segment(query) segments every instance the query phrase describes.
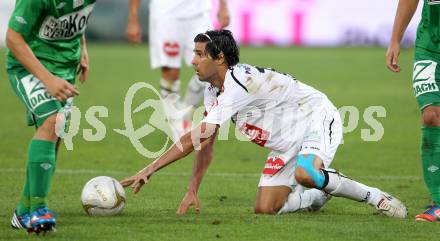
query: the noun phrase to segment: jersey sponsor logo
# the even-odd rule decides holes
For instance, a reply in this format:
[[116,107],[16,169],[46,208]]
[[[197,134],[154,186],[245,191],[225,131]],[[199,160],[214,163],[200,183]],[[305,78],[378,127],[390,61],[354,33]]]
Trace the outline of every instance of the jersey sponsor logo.
[[416,97],[423,94],[431,92],[435,92],[440,91],[435,80],[435,74],[437,63],[433,61],[428,60],[426,61],[418,61],[414,64],[413,75],[413,89]]
[[29,104],[32,109],[36,109],[39,106],[47,102],[56,99],[50,95],[47,90],[43,83],[32,75],[28,75],[20,79],[20,81],[25,91]]
[[413,86],[414,92],[416,96],[416,97],[423,94],[431,92],[437,92],[440,90],[435,82],[432,83],[414,83]]
[[430,5],[440,4],[440,0],[427,0],[427,3]]
[[250,140],[254,143],[263,147],[264,147],[267,141],[270,137],[270,132],[262,129],[256,126],[252,125],[248,123],[244,123],[239,129],[242,134],[243,134]]
[[179,43],[177,42],[165,42],[163,48],[163,52],[164,50],[165,54],[171,57],[175,57],[179,54],[180,48]]
[[41,26],[39,33],[39,37],[43,39],[50,40],[71,39],[84,32],[86,28],[88,21],[93,9],[94,4],[92,4],[76,12],[71,13],[57,18],[50,16],[46,18]]
[[268,158],[264,167],[262,173],[266,175],[274,175],[279,171],[285,166],[285,164],[284,160],[279,157],[271,157],[269,158]]

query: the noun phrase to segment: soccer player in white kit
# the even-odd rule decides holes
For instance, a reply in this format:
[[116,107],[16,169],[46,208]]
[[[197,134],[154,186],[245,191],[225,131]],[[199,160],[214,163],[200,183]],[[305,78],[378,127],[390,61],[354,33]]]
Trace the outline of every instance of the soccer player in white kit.
[[270,214],[293,212],[300,210],[319,210],[331,196],[343,197],[372,205],[381,213],[391,217],[406,218],[407,210],[403,203],[396,198],[376,188],[359,183],[329,168],[342,137],[342,123],[338,112],[326,95],[286,74],[279,73],[274,70],[239,63],[239,51],[231,32],[226,30],[208,32],[195,36],[195,55],[192,62],[201,81],[209,83],[205,90],[205,102],[206,114],[200,125],[184,136],[160,157],[133,176],[121,181],[123,187],[131,186],[136,194],[155,172],[187,155],[195,149],[201,148],[196,154],[192,176],[187,192],[178,209],[178,213],[185,213],[191,205],[195,205],[198,210],[201,203],[196,195],[203,176],[212,160],[212,153],[215,137],[219,126],[231,119],[238,129],[253,142],[271,150],[264,167],[259,183],[255,206],[255,213]]
[[[184,118],[189,119],[193,108],[199,103],[203,96],[204,84],[199,81],[197,76],[193,76],[189,83],[183,105],[179,105],[180,103],[180,71],[182,59],[190,66],[193,55],[194,44],[193,39],[199,33],[212,28],[212,22],[210,16],[212,5],[210,0],[151,0],[149,7],[150,11],[149,16],[149,39],[151,67],[154,69],[161,68],[160,89],[160,93],[163,100],[167,100],[164,104],[166,114],[172,129],[175,141],[187,130],[189,124],[189,120],[183,121]],[[130,0],[128,23],[126,32],[128,40],[135,43],[141,42],[141,29],[138,18],[139,6],[139,0]],[[218,20],[222,28],[229,24],[229,17],[226,0],[219,0]],[[175,113],[184,106],[190,107],[186,117]]]

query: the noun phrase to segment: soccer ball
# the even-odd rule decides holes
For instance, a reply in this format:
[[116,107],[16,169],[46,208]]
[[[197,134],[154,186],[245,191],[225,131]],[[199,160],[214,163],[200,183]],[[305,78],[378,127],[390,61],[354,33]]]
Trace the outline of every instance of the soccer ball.
[[81,198],[82,205],[85,211],[88,215],[95,216],[109,216],[116,215],[122,212],[125,204],[126,198],[125,192],[122,186],[118,181],[111,177],[105,176],[98,176],[88,181],[85,185],[82,191]]

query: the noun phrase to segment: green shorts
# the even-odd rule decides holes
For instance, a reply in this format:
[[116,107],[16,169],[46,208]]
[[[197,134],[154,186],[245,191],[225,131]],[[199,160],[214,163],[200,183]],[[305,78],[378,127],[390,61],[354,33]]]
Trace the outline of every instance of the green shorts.
[[422,110],[426,107],[432,105],[436,106],[440,106],[440,92],[439,88],[440,84],[440,70],[438,64],[440,61],[440,56],[432,53],[418,50],[416,50],[413,71],[413,87],[414,91],[420,110]]
[[[24,104],[27,110],[27,124],[30,126],[35,126],[37,127],[41,126],[48,117],[60,111],[66,103],[62,102],[51,96],[42,82],[23,68],[19,68],[12,70],[8,70],[8,77],[11,85],[15,93]],[[73,84],[75,80],[66,80]]]

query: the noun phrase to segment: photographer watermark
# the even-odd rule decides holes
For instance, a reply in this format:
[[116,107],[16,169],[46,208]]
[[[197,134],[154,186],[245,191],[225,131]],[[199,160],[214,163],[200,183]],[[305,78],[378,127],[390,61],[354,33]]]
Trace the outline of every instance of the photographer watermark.
[[[138,153],[147,158],[155,158],[164,153],[170,143],[176,141],[171,122],[173,118],[182,119],[188,112],[190,108],[185,108],[177,105],[177,98],[170,97],[166,99],[161,99],[160,94],[152,85],[144,82],[137,82],[129,88],[124,98],[123,121],[124,127],[120,129],[113,129],[113,131],[127,138]],[[308,116],[312,113],[302,110],[294,111],[288,108],[278,108],[276,112],[268,112],[266,106],[252,106],[238,114],[233,112],[233,108],[226,107],[220,114],[231,120],[222,124],[218,131],[218,140],[226,140],[251,141],[263,146],[271,134],[276,133],[282,140],[289,141],[299,138],[304,134],[304,130],[308,125]],[[92,142],[102,141],[106,136],[108,127],[99,119],[109,117],[109,109],[104,106],[91,106],[85,111],[84,116],[80,109],[73,105],[73,100],[69,99],[64,107],[57,116],[56,131],[58,136],[64,139],[64,143],[67,150],[74,150],[73,138],[80,134],[80,124],[83,117],[92,128],[82,128],[82,136],[84,140]],[[384,134],[384,128],[379,119],[386,117],[386,109],[382,106],[370,106],[361,111],[354,106],[343,106],[338,109],[343,127],[343,134],[355,131],[362,121],[367,127],[360,129],[360,136],[361,140],[372,142],[381,140]],[[164,139],[158,139],[162,144],[160,150],[152,151],[140,141],[156,131],[166,134]],[[137,107],[133,107],[133,100],[141,89],[147,90],[154,94],[154,98],[149,97]],[[132,115],[146,110],[150,113],[141,127],[135,128]],[[205,107],[201,106],[193,111],[192,127],[197,126],[204,117]],[[261,125],[257,127],[247,121],[257,119]],[[232,136],[230,126],[232,122],[237,125]],[[198,142],[193,140],[193,144],[197,147]],[[320,112],[314,108],[312,112]]]

